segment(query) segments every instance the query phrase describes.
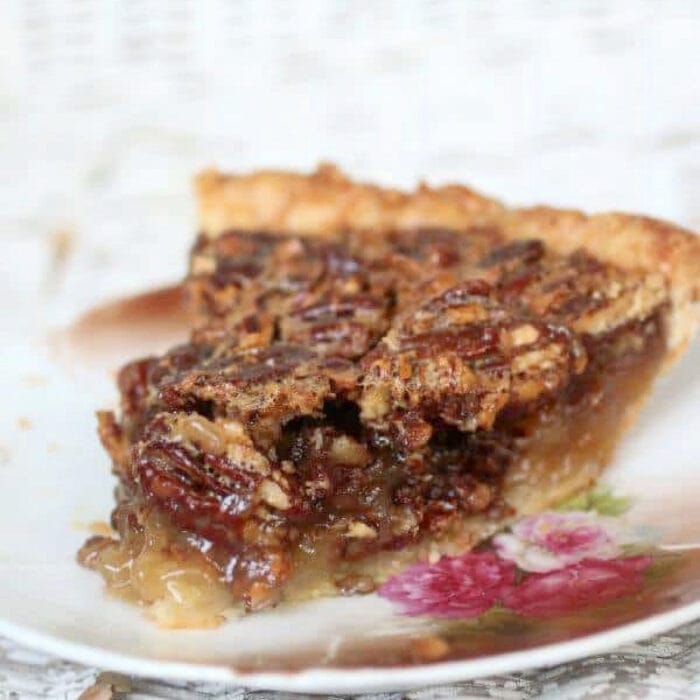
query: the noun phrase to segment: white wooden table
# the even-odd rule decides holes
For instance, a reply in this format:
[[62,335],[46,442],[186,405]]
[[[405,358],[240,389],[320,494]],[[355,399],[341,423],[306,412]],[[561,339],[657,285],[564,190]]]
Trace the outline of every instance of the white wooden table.
[[[355,175],[408,186],[420,177],[463,180],[517,204],[538,201],[596,209],[638,210],[700,228],[700,5],[693,2],[535,2],[320,2],[194,2],[190,0],[86,3],[79,0],[8,0],[0,11],[0,190],[0,297],[18,311],[1,325],[5,339],[67,321],[80,310],[108,297],[175,280],[182,275],[193,226],[188,174],[209,163],[239,169],[271,165],[310,168],[320,159],[334,158]],[[669,697],[700,697],[700,626],[696,624],[610,655],[562,667],[408,695],[412,697]],[[23,650],[4,640],[0,645],[0,697],[74,697],[95,681],[98,673]],[[131,697],[193,697],[193,688],[131,680]],[[200,697],[245,697],[244,691],[198,688]]]

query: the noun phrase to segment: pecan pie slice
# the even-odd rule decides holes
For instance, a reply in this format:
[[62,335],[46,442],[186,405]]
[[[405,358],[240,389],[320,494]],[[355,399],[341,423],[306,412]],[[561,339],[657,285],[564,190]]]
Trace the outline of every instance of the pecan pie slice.
[[680,353],[696,328],[700,242],[688,233],[657,221],[621,215],[591,216],[549,209],[512,210],[458,186],[403,193],[352,183],[328,165],[311,176],[264,172],[238,178],[208,172],[198,178],[201,232],[193,248],[187,287],[196,318],[188,342],[163,355],[130,362],[120,371],[121,414],[99,413],[99,432],[118,479],[113,538],[93,537],[80,551],[80,562],[99,571],[113,590],[142,604],[164,626],[201,626],[219,623],[227,609],[259,610],[279,602],[324,594],[370,592],[382,578],[405,563],[471,547],[515,516],[545,508],[593,484],[665,362]]

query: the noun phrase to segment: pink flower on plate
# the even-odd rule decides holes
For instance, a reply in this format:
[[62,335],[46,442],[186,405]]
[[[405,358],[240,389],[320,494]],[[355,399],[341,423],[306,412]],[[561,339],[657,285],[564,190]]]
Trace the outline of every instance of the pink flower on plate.
[[443,618],[464,618],[477,617],[488,610],[513,588],[515,577],[515,568],[511,562],[499,559],[493,552],[468,553],[458,557],[444,557],[434,564],[415,564],[400,574],[389,579],[379,590],[380,595],[399,604],[406,615],[430,615]]
[[550,617],[577,611],[585,608],[604,604],[618,598],[639,592],[643,585],[643,573],[650,565],[653,559],[649,556],[637,556],[626,558],[606,560],[600,559],[586,559],[562,569],[545,573],[536,573],[526,576],[519,585],[505,593],[503,601],[504,606],[521,615],[541,617]]
[[546,572],[560,569],[586,558],[595,559],[609,559],[621,555],[620,543],[613,520],[588,512],[567,512],[547,511],[521,520],[514,525],[510,533],[502,533],[493,538],[493,544],[500,557],[512,561],[524,571],[537,572]]

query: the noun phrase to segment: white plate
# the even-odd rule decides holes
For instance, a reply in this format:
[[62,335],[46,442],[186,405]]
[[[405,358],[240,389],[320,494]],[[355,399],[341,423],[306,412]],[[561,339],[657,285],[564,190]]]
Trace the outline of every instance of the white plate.
[[[653,635],[700,616],[699,549],[700,441],[695,439],[695,426],[700,426],[700,350],[696,346],[670,376],[662,379],[639,422],[626,439],[606,479],[611,491],[630,500],[631,508],[620,520],[647,544],[653,540],[655,565],[646,570],[644,588],[599,610],[594,607],[541,620],[498,611],[470,620],[402,616],[396,602],[377,595],[323,600],[253,615],[207,631],[163,631],[144,618],[141,610],[106,595],[99,576],[76,565],[75,554],[87,535],[85,524],[106,519],[113,503],[108,460],[95,435],[94,409],[114,405],[116,395],[108,368],[144,349],[132,338],[109,338],[97,331],[90,342],[100,352],[75,360],[72,345],[24,341],[2,348],[1,361],[6,400],[0,407],[0,633],[62,657],[116,671],[165,678],[240,683],[250,687],[312,692],[360,692],[414,687],[558,663],[611,649],[617,645]],[[154,346],[165,345],[166,337],[149,337]]]

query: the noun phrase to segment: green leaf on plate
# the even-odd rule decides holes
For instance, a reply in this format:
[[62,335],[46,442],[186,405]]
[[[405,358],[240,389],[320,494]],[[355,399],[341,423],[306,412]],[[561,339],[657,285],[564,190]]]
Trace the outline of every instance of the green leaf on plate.
[[558,510],[575,511],[592,511],[605,516],[619,516],[626,512],[630,506],[629,499],[622,497],[615,496],[608,488],[600,488],[572,497],[558,506]]

